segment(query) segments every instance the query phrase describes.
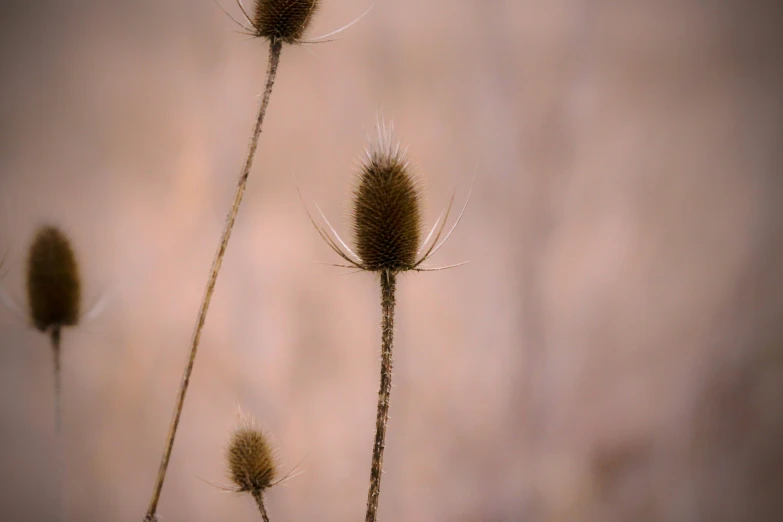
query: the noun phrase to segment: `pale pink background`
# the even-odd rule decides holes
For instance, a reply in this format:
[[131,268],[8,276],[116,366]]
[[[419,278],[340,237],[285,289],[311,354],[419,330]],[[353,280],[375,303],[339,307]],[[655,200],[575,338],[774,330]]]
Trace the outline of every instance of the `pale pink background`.
[[[403,275],[399,283],[396,362],[380,519],[388,522],[687,521],[778,521],[783,517],[783,229],[783,124],[780,8],[770,1],[381,0],[367,18],[330,44],[285,49],[252,177],[217,287],[160,506],[161,521],[259,520],[251,499],[226,494],[203,481],[226,483],[222,451],[239,405],[276,435],[285,472],[302,459],[303,474],[267,495],[273,521],[344,522],[363,518],[374,422],[380,338],[377,281],[372,277],[312,263],[337,260],[308,223],[292,179],[344,230],[346,190],[378,109],[391,119],[428,185],[427,220],[432,222],[455,189],[461,204],[476,173],[472,200],[460,227],[432,263],[472,262],[444,273]],[[146,509],[205,280],[232,195],[263,82],[267,45],[234,33],[229,19],[210,0],[62,1],[2,2],[0,42],[0,251],[11,248],[2,285],[22,305],[25,250],[37,224],[55,222],[71,235],[83,267],[86,307],[105,294],[113,297],[103,314],[64,336],[64,398],[68,521],[141,521]],[[3,520],[54,520],[57,507],[57,449],[53,426],[51,358],[46,339],[4,308],[0,310],[0,515]],[[367,9],[367,0],[326,0],[309,35],[323,35]]]

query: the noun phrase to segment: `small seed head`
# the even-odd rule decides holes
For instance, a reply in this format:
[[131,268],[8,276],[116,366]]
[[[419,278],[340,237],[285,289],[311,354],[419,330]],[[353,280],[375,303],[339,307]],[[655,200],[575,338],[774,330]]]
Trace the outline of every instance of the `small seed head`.
[[292,44],[300,42],[319,6],[319,0],[256,0],[252,23],[259,37],[266,38],[273,42],[281,41],[285,43]]
[[237,492],[261,492],[272,485],[277,475],[274,453],[272,446],[266,434],[247,419],[244,419],[232,435],[227,451],[227,461],[231,479],[237,487]]
[[362,162],[353,194],[352,221],[356,253],[362,261],[363,268],[370,271],[402,271],[412,269],[416,263],[417,254],[421,244],[421,226],[422,222],[421,201],[422,185],[412,172],[404,152],[400,151],[399,144],[392,146],[390,127],[379,126],[379,142],[373,145]]
[[46,226],[38,230],[29,251],[27,267],[27,287],[31,319],[35,327],[42,332],[53,328],[76,325],[79,321],[81,292],[79,272],[75,256],[67,236],[56,227]]

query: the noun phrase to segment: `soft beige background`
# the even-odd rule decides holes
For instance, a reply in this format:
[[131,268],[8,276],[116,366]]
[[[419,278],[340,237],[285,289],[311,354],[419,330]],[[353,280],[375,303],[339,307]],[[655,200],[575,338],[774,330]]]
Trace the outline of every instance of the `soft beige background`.
[[[312,263],[337,260],[308,223],[292,179],[342,227],[349,178],[379,109],[394,123],[429,186],[427,217],[434,220],[455,187],[462,202],[475,172],[474,194],[464,220],[434,263],[473,262],[445,273],[403,275],[400,281],[395,377],[380,519],[411,522],[664,521],[777,521],[783,517],[783,206],[783,67],[779,8],[771,1],[381,0],[367,18],[331,44],[285,49],[252,177],[213,301],[159,512],[163,521],[259,520],[250,499],[226,494],[205,482],[225,483],[222,449],[240,406],[276,434],[285,471],[302,459],[304,474],[268,494],[273,521],[341,521],[362,520],[374,424],[379,342],[378,288],[374,278]],[[53,222],[70,233],[82,261],[87,306],[106,293],[114,297],[100,318],[65,333],[64,383],[67,507],[69,521],[141,521],[147,504],[203,287],[244,153],[263,81],[267,45],[241,35],[210,0],[62,1],[3,1],[0,24],[0,250],[11,247],[2,285],[23,305],[25,249],[37,224]],[[0,519],[54,520],[57,506],[57,449],[53,428],[51,358],[46,339],[4,308],[0,313]],[[367,9],[368,0],[325,0],[310,35],[328,33]]]

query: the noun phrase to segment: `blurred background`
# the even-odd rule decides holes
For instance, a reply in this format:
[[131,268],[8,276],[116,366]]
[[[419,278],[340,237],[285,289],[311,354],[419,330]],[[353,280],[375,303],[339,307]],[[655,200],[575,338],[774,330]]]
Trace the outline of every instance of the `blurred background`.
[[[317,201],[338,229],[345,231],[346,190],[379,109],[395,128],[428,186],[426,216],[431,224],[456,188],[459,206],[476,174],[472,198],[462,223],[432,263],[472,262],[455,270],[402,276],[399,282],[395,374],[379,518],[410,522],[665,521],[777,521],[783,519],[783,99],[781,8],[774,1],[381,0],[367,17],[331,43],[285,49],[250,182],[214,295],[159,510],[161,521],[258,520],[253,502],[209,485],[228,483],[222,453],[240,407],[274,433],[285,473],[299,462],[304,473],[267,494],[272,520],[360,521],[364,512],[375,415],[380,342],[378,284],[376,278],[314,263],[339,261],[313,230],[296,193],[295,175],[310,207]],[[87,309],[104,295],[111,298],[102,315],[64,333],[64,430],[67,521],[141,521],[147,508],[204,285],[247,146],[264,80],[267,45],[242,34],[212,0],[57,1],[0,1],[0,252],[9,251],[1,285],[23,308],[25,252],[37,226],[52,222],[68,233],[80,258]],[[53,427],[52,360],[48,340],[5,307],[0,316],[0,508],[6,520],[56,520],[58,509],[57,439]],[[329,33],[367,10],[370,0],[325,0],[309,35]],[[237,5],[221,0],[237,16]]]

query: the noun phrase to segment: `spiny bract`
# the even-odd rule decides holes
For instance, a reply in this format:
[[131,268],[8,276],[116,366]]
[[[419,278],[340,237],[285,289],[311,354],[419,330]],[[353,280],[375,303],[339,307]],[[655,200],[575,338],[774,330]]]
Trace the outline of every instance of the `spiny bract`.
[[422,189],[421,184],[411,172],[405,153],[400,151],[399,146],[392,146],[390,129],[383,129],[379,134],[379,142],[371,147],[363,161],[353,193],[352,223],[357,256],[361,259],[363,269],[371,271],[389,270],[394,272],[413,269],[417,263],[417,257],[421,244],[421,233],[422,215],[420,202]]
[[256,0],[252,21],[257,36],[269,39],[273,43],[279,41],[290,44],[294,44],[300,42],[319,5],[319,0]]
[[39,229],[30,248],[27,266],[27,287],[31,319],[36,328],[41,331],[64,326],[72,326],[78,323],[80,312],[80,303],[81,291],[78,267],[73,250],[67,237],[57,227],[47,226]]
[[265,433],[248,421],[243,421],[232,435],[227,451],[227,459],[231,480],[236,484],[238,492],[260,492],[273,485],[277,473],[273,449]]

